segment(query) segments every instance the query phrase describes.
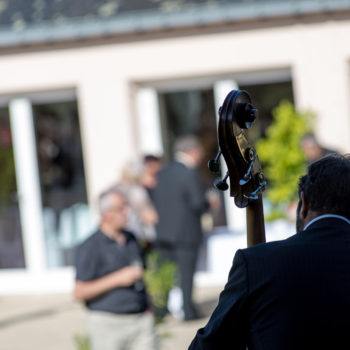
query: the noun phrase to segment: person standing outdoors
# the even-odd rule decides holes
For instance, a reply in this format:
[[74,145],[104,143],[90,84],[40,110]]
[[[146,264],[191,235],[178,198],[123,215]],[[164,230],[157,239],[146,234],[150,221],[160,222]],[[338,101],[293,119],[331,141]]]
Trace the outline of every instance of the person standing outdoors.
[[153,318],[152,313],[148,311],[149,306],[143,280],[143,266],[139,248],[133,234],[125,230],[128,214],[128,206],[124,195],[120,190],[113,188],[101,194],[99,198],[100,224],[96,232],[92,235],[77,248],[76,255],[76,281],[74,291],[74,295],[76,299],[84,302],[88,310],[88,328],[91,344],[93,350],[137,350],[141,349],[148,350],[155,349]]
[[183,297],[183,304],[184,320],[190,320],[198,318],[198,314],[194,306],[192,299],[193,278],[195,270],[199,248],[202,240],[201,216],[204,213],[208,206],[197,169],[202,159],[203,153],[202,148],[198,140],[193,136],[185,136],[178,139],[175,143],[175,160],[167,165],[159,172],[157,185],[154,191],[154,202],[159,218],[156,228],[157,236],[157,246],[162,258],[173,261],[177,267],[179,278],[179,282]]
[[320,144],[313,133],[307,133],[302,137],[300,145],[305,157],[307,164],[310,165],[311,163],[316,161],[327,155],[333,154],[338,152],[332,149],[330,149],[320,145]]
[[284,240],[260,244],[236,252],[226,286],[220,295],[218,304],[206,326],[198,331],[188,350],[262,349],[275,350],[305,350],[314,349],[321,350],[349,348],[350,306],[350,183],[350,159],[348,155],[344,156],[333,154],[324,157],[309,165],[306,175],[301,177],[298,185],[299,200],[296,215],[296,235]]
[[142,180],[144,173],[144,167],[142,163],[138,161],[129,161],[123,167],[120,178],[115,187],[121,190],[126,196],[129,206],[127,229],[133,232],[138,240],[139,244],[144,248],[145,243],[154,241],[155,237],[155,225],[158,220],[158,216],[156,211],[150,198],[147,190],[143,184]]
[[144,187],[148,194],[151,201],[153,202],[154,200],[153,196],[154,197],[153,193],[155,188],[157,184],[157,176],[159,172],[162,167],[162,158],[159,156],[150,154],[146,154],[143,158],[143,169],[140,180],[142,186]]

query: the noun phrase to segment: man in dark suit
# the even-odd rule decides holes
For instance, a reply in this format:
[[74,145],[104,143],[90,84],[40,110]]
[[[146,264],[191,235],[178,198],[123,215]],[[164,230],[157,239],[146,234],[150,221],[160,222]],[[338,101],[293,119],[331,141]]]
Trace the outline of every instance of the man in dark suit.
[[237,251],[233,263],[226,286],[220,296],[219,302],[207,325],[199,330],[189,349],[193,350],[254,349],[274,350],[327,349],[350,349],[350,339],[348,333],[350,329],[350,158],[338,155],[329,155],[311,164],[306,175],[299,180],[299,201],[297,213],[297,234],[286,240],[263,244]]
[[199,247],[202,240],[201,216],[208,206],[205,197],[205,193],[201,185],[200,179],[196,169],[202,158],[202,150],[201,146],[196,138],[192,136],[186,136],[177,140],[175,144],[175,160],[162,169],[158,176],[158,183],[154,192],[154,201],[159,217],[159,221],[157,225],[157,245],[162,257],[169,260],[174,261],[177,266],[183,298],[183,303],[184,319],[189,320],[197,318],[197,314],[192,299],[192,295],[193,277],[195,270]]

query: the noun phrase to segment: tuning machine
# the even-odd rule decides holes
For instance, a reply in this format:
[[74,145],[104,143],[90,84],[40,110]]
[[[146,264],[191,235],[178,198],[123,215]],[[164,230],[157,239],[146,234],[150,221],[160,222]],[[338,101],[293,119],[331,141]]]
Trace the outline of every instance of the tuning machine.
[[250,103],[240,103],[238,107],[239,112],[238,115],[237,121],[238,125],[243,129],[247,129],[250,128],[256,119],[258,115],[258,110]]
[[247,148],[245,152],[245,157],[248,162],[248,167],[246,172],[242,179],[239,180],[239,184],[242,186],[244,185],[251,180],[252,176],[252,171],[254,163],[256,159],[256,151],[253,149],[255,148]]
[[251,193],[247,196],[245,197],[248,198],[250,200],[257,200],[259,195],[263,191],[264,191],[267,185],[267,182],[263,174],[260,172],[257,176],[258,186],[256,190]]
[[222,191],[226,191],[229,187],[226,181],[228,180],[229,174],[228,171],[223,179],[217,178],[214,181],[214,187],[219,190]]
[[209,170],[213,173],[216,174],[220,172],[220,162],[219,160],[222,153],[220,150],[219,150],[215,158],[210,160],[209,159],[208,166]]

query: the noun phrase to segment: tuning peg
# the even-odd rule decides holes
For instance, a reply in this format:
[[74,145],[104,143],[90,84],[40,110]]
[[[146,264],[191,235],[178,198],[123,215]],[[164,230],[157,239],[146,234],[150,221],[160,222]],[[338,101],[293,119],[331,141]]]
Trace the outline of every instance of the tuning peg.
[[237,122],[239,126],[243,129],[247,129],[250,128],[257,117],[258,113],[258,110],[250,103],[243,103],[238,106],[239,110],[239,113]]
[[250,200],[257,200],[259,195],[260,194],[264,191],[267,185],[267,182],[263,174],[261,173],[259,173],[258,176],[258,181],[259,185],[256,190],[251,193],[250,194],[250,195],[246,197]]
[[251,180],[252,176],[252,170],[256,157],[256,153],[254,149],[252,148],[248,148],[245,153],[245,155],[248,162],[249,160],[248,168],[244,176],[243,175],[243,179],[240,179],[239,183],[242,187],[244,185]]
[[208,161],[208,167],[211,172],[216,174],[217,173],[220,171],[220,164],[219,160],[222,153],[220,152],[222,151],[218,151],[218,152],[215,158]]
[[256,120],[258,114],[258,110],[252,105],[253,104],[247,103],[245,107],[246,117],[246,122],[251,124],[250,125],[249,127],[250,127],[252,123]]
[[226,191],[229,187],[227,183],[226,182],[229,176],[229,175],[228,171],[223,179],[217,178],[214,181],[214,187],[221,191]]

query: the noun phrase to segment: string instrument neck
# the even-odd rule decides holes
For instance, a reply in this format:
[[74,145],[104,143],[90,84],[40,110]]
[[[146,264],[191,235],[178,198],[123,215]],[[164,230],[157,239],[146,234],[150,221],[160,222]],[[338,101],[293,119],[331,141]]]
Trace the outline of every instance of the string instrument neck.
[[250,202],[246,208],[247,234],[247,243],[248,247],[252,246],[257,244],[266,242],[265,232],[264,219],[262,197],[260,194],[257,200]]

